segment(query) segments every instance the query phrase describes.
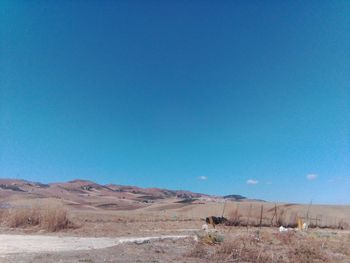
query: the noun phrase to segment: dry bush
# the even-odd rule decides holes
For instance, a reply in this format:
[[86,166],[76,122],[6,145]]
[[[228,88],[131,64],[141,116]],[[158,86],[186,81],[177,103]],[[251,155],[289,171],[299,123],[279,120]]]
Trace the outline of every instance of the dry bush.
[[41,224],[43,228],[51,232],[56,232],[62,229],[66,229],[72,226],[72,225],[67,216],[67,211],[62,205],[60,206],[52,206],[52,205],[47,208],[48,209],[42,210],[41,217]]
[[258,263],[269,262],[271,261],[270,254],[267,253],[267,250],[263,244],[253,237],[247,236],[241,236],[234,240],[225,242],[220,246],[218,247],[213,256],[213,259],[218,262],[253,262]]
[[294,228],[296,228],[298,225],[298,214],[295,212],[293,212],[289,214],[288,217],[287,221],[285,223],[285,227]]
[[67,216],[67,212],[63,205],[50,205],[44,208],[38,206],[13,208],[6,211],[2,213],[2,222],[7,226],[14,228],[20,227],[37,226],[41,228],[51,232],[55,232],[60,230],[69,228],[74,226],[68,218]]
[[213,260],[217,262],[249,262],[253,263],[274,262],[307,263],[316,262],[331,262],[325,251],[322,250],[322,243],[312,240],[299,240],[293,235],[285,235],[285,232],[278,241],[276,244],[273,240],[257,240],[253,237],[247,236],[242,236],[231,241],[225,242],[216,249],[212,257]]
[[239,212],[237,208],[236,209],[232,211],[229,215],[228,221],[225,224],[229,226],[237,226],[241,225],[241,220],[242,216]]
[[295,212],[287,213],[286,210],[282,209],[280,209],[277,214],[276,221],[277,225],[287,227],[294,228],[298,226],[298,214]]
[[227,238],[221,243],[214,246],[209,246],[204,243],[199,243],[194,248],[187,256],[200,258],[209,262],[246,262],[254,263],[273,262],[280,263],[284,262],[293,263],[328,262],[339,262],[334,259],[344,260],[342,262],[347,262],[350,251],[349,241],[350,243],[350,237],[344,237],[340,241],[339,237],[331,241],[327,239],[313,237],[304,233],[291,231],[280,233],[275,233],[268,231],[258,231],[255,233],[241,233],[240,235],[231,237],[231,239]]
[[331,262],[331,260],[327,255],[324,249],[322,249],[322,245],[319,241],[311,239],[309,239],[302,242],[296,242],[294,247],[289,251],[289,255],[292,260],[292,262],[302,263],[323,262]]
[[223,236],[216,232],[207,232],[209,233],[201,234],[197,233],[198,240],[200,244],[207,244],[211,245],[215,244],[222,243],[224,240]]
[[277,214],[277,218],[276,219],[277,225],[281,226],[285,226],[284,225],[286,221],[285,209],[284,211],[284,209],[280,209]]
[[30,225],[35,226],[39,224],[40,224],[40,210],[36,207],[30,207],[26,208],[13,208],[4,213],[3,218],[3,220],[7,226],[14,228],[19,227]]

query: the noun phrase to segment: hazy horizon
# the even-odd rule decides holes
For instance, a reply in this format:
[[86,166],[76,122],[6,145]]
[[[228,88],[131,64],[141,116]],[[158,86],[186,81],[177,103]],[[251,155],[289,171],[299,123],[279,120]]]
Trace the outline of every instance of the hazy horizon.
[[238,194],[256,199],[301,203],[350,204],[350,120],[350,1],[272,1],[268,2],[250,1],[205,1],[174,2],[114,1],[63,2],[47,1],[0,1],[0,178],[18,178],[46,183],[72,180],[78,178],[104,183],[187,190],[215,195]]

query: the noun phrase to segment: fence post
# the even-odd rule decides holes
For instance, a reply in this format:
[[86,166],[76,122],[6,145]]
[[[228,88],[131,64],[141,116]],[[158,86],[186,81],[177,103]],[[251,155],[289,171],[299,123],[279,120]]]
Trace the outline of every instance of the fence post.
[[260,218],[260,222],[259,223],[261,229],[262,223],[263,209],[263,204],[261,205]]
[[252,206],[252,204],[250,204],[248,215],[247,222],[247,231],[248,231],[250,219],[251,212]]
[[273,216],[272,216],[270,225],[273,226],[274,226],[273,222],[274,218],[276,223],[277,218],[277,208],[275,203],[275,207]]

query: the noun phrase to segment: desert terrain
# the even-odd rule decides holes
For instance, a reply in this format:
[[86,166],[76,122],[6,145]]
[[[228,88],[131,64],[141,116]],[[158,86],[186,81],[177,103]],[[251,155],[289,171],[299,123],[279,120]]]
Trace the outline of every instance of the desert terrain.
[[[0,179],[0,262],[350,262],[350,206],[273,203],[250,199],[239,195],[233,195],[222,197],[189,192],[153,188],[147,189],[132,186],[102,185],[87,180],[78,180],[62,183],[43,184],[21,180]],[[210,216],[223,217],[229,220],[214,227],[210,223],[207,230],[204,226],[205,219]],[[309,229],[297,230],[298,219],[307,224]],[[286,227],[280,232],[279,226]]]

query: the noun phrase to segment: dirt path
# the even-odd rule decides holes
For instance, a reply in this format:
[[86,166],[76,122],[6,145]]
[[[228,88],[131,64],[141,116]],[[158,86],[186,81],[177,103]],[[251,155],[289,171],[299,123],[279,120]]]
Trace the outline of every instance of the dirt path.
[[70,251],[79,250],[87,250],[111,247],[119,244],[131,242],[136,243],[142,243],[153,240],[174,239],[181,239],[190,237],[194,238],[194,236],[186,235],[163,235],[148,237],[136,237],[104,238],[76,237],[69,237],[30,235],[18,235],[0,234],[0,257],[15,253],[25,253],[48,252]]

